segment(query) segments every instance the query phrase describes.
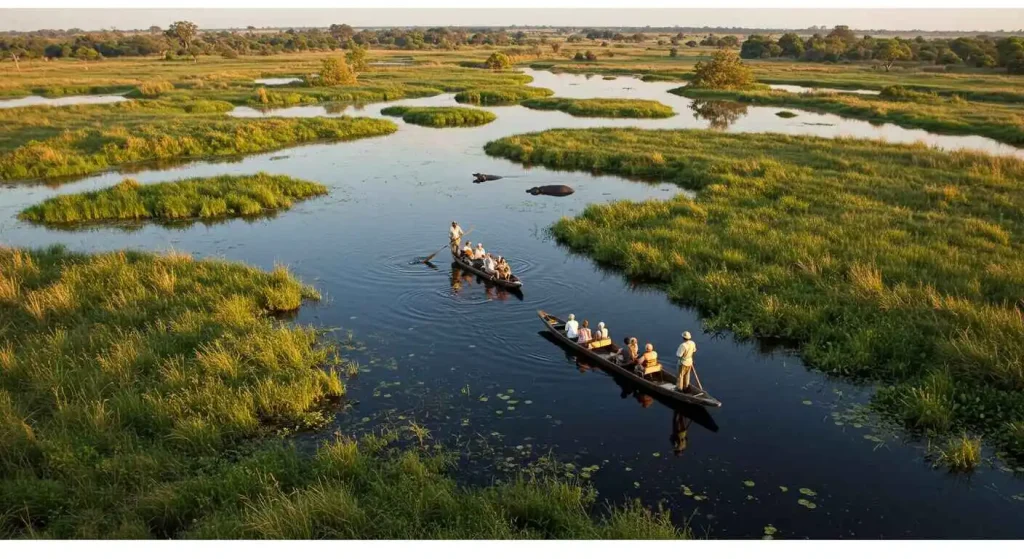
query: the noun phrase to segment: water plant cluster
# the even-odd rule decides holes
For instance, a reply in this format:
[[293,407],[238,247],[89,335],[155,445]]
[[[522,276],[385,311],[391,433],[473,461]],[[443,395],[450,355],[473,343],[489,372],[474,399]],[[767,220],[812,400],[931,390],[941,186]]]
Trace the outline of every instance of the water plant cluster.
[[381,114],[391,116],[401,116],[403,120],[408,123],[437,128],[450,127],[465,127],[478,126],[489,123],[496,119],[496,115],[490,111],[461,107],[426,107],[392,106],[381,109]]
[[627,129],[557,130],[506,138],[487,144],[485,152],[530,165],[613,174],[634,179],[669,181],[699,191],[696,200],[680,196],[668,201],[622,202],[588,207],[580,216],[555,223],[553,234],[561,242],[637,279],[655,282],[674,300],[703,310],[709,330],[729,329],[741,336],[778,337],[798,343],[804,358],[813,366],[830,373],[871,377],[884,383],[875,403],[911,428],[938,434],[968,431],[985,437],[1015,459],[1024,459],[1024,385],[1020,364],[1024,358],[1024,328],[1016,302],[1024,289],[1023,204],[1024,161],[965,152],[946,153],[921,146],[779,135],[732,135],[703,131],[666,131]]
[[561,111],[574,116],[585,117],[624,118],[668,118],[676,114],[672,108],[659,102],[650,100],[604,98],[584,99],[576,99],[552,97],[523,100],[521,104],[526,107],[538,110],[554,110]]
[[482,89],[476,88],[456,93],[455,100],[460,103],[479,105],[513,105],[527,99],[552,96],[554,92],[550,89],[544,88],[521,86],[514,87],[492,88]]
[[110,220],[137,220],[152,219],[169,220],[250,216],[291,207],[295,201],[326,194],[328,188],[322,184],[279,175],[260,173],[252,176],[223,176],[187,179],[143,185],[132,179],[126,179],[109,188],[77,194],[59,195],[25,209],[18,216],[35,223],[65,225]]

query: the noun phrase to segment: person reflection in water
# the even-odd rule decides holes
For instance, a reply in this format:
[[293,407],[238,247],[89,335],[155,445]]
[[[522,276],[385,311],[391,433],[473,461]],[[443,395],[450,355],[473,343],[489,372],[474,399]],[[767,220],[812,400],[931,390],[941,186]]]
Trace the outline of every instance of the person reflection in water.
[[673,417],[672,434],[670,439],[676,456],[680,456],[687,449],[688,443],[688,429],[692,420],[676,409]]

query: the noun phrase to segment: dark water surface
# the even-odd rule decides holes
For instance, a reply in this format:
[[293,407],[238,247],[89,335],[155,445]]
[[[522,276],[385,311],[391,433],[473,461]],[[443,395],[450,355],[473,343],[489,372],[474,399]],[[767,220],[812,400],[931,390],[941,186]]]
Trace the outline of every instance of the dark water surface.
[[[999,465],[985,465],[971,476],[953,476],[924,462],[922,444],[880,431],[870,414],[850,412],[870,396],[870,387],[857,387],[808,370],[790,351],[703,333],[696,313],[670,304],[662,293],[627,281],[556,245],[545,232],[549,224],[590,204],[619,199],[667,198],[681,193],[677,187],[519,166],[483,155],[483,143],[510,134],[573,126],[708,127],[708,122],[693,116],[687,99],[664,93],[671,85],[533,72],[538,86],[550,87],[563,97],[626,96],[657,99],[674,106],[681,115],[661,121],[586,119],[516,107],[498,107],[496,122],[472,129],[429,129],[398,122],[400,130],[392,136],[339,144],[303,146],[231,162],[209,162],[131,174],[142,182],[229,173],[278,172],[325,183],[331,192],[271,218],[168,229],[151,223],[132,231],[104,228],[73,232],[49,230],[17,221],[17,211],[56,193],[43,186],[18,186],[0,191],[0,242],[28,247],[62,243],[75,250],[171,249],[241,261],[265,268],[281,262],[325,294],[324,302],[303,308],[297,320],[337,330],[330,334],[344,340],[349,330],[368,347],[357,357],[366,370],[348,382],[348,406],[337,418],[338,431],[355,432],[415,421],[430,431],[426,444],[441,443],[464,454],[457,476],[473,482],[506,475],[512,466],[547,456],[577,464],[564,475],[589,478],[604,499],[620,502],[638,496],[651,505],[662,499],[680,521],[689,518],[697,532],[717,537],[760,537],[769,523],[781,538],[1022,537],[1024,481]],[[614,339],[633,334],[671,356],[684,329],[694,333],[701,380],[725,405],[709,414],[687,414],[634,393],[603,372],[582,366],[542,335],[535,309],[606,322]],[[727,130],[864,136],[896,141],[924,141],[940,147],[971,147],[1018,155],[1021,151],[984,138],[943,136],[797,111],[800,118],[779,119],[771,107],[749,108]],[[458,275],[443,251],[433,267],[411,263],[442,246],[451,219],[476,229],[468,238],[507,258],[526,284],[521,298]],[[110,186],[125,175],[110,173],[63,185],[56,192],[69,193]],[[531,186],[556,183],[571,184],[578,192],[567,198],[534,197],[523,192]],[[451,95],[399,102],[420,105],[454,104]],[[503,180],[473,185],[471,172],[503,175]],[[324,110],[319,106],[274,111],[298,116]],[[381,103],[345,113],[379,115]],[[330,430],[302,438],[307,444],[332,435]],[[238,108],[239,116],[261,114]]]

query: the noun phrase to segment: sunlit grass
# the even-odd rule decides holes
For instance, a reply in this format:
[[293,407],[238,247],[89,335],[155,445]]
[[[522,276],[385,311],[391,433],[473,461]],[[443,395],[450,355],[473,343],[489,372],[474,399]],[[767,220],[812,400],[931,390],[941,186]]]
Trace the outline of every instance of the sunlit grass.
[[248,216],[289,208],[296,201],[327,193],[327,188],[321,184],[280,175],[260,174],[250,176],[224,176],[190,179],[143,185],[129,178],[110,188],[79,194],[59,195],[21,211],[19,218],[38,223],[67,225],[109,220],[133,220],[156,219],[167,220]]
[[823,371],[869,377],[890,385],[875,400],[912,428],[934,433],[966,429],[1024,458],[1010,428],[1024,420],[1024,322],[1016,303],[1024,289],[1024,189],[1024,161],[965,152],[948,153],[920,146],[776,135],[627,129],[552,130],[488,143],[485,152],[531,165],[614,174],[639,179],[673,182],[699,191],[697,198],[591,205],[576,218],[557,221],[552,230],[559,241],[637,279],[656,282],[675,300],[704,310],[708,329],[730,329],[739,335],[781,337],[798,343],[807,362]]
[[497,117],[494,113],[484,110],[460,107],[424,107],[392,106],[381,109],[381,114],[391,116],[401,116],[405,122],[424,126],[440,128],[445,127],[466,127],[479,126],[493,121]]
[[575,99],[551,97],[524,100],[521,104],[529,108],[539,110],[558,110],[574,116],[587,117],[626,118],[665,118],[673,116],[675,112],[672,108],[659,102],[647,100],[602,98],[588,99]]

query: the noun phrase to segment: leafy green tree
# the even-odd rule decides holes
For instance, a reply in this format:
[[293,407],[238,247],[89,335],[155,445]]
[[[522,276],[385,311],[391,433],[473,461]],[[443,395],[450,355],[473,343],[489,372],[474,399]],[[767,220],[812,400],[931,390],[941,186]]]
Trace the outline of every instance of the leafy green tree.
[[493,52],[488,58],[485,63],[485,66],[493,70],[498,70],[507,69],[512,67],[512,61],[505,53],[499,52]]
[[884,66],[887,72],[896,60],[909,60],[912,55],[910,47],[897,39],[886,39],[878,42],[877,48],[874,54],[876,58],[884,62]]
[[736,52],[724,49],[715,52],[711,60],[700,61],[695,66],[693,79],[690,83],[693,87],[707,89],[723,89],[727,90],[744,89],[751,87],[755,82],[752,72],[748,66],[744,64]]
[[561,48],[561,43],[551,43],[550,47],[553,53],[557,55],[559,52]]
[[579,51],[577,51],[574,56],[572,60],[579,61],[583,61],[585,60],[585,56],[583,52]]
[[669,57],[673,58],[678,57],[678,52],[679,54],[678,48],[674,47],[670,49],[669,53]]
[[797,58],[802,57],[804,50],[804,43],[796,33],[787,33],[780,37],[777,43],[782,50],[782,56],[787,56]]
[[172,39],[177,40],[185,51],[189,51],[193,42],[197,36],[199,28],[196,24],[188,21],[179,21],[170,25],[165,34]]
[[698,44],[696,41],[692,40],[688,41],[684,44],[688,47],[693,48],[698,46]]
[[346,47],[349,51],[348,58],[350,62],[352,69],[357,72],[360,72],[368,70],[367,54],[367,49],[360,46],[350,39],[347,43]]

